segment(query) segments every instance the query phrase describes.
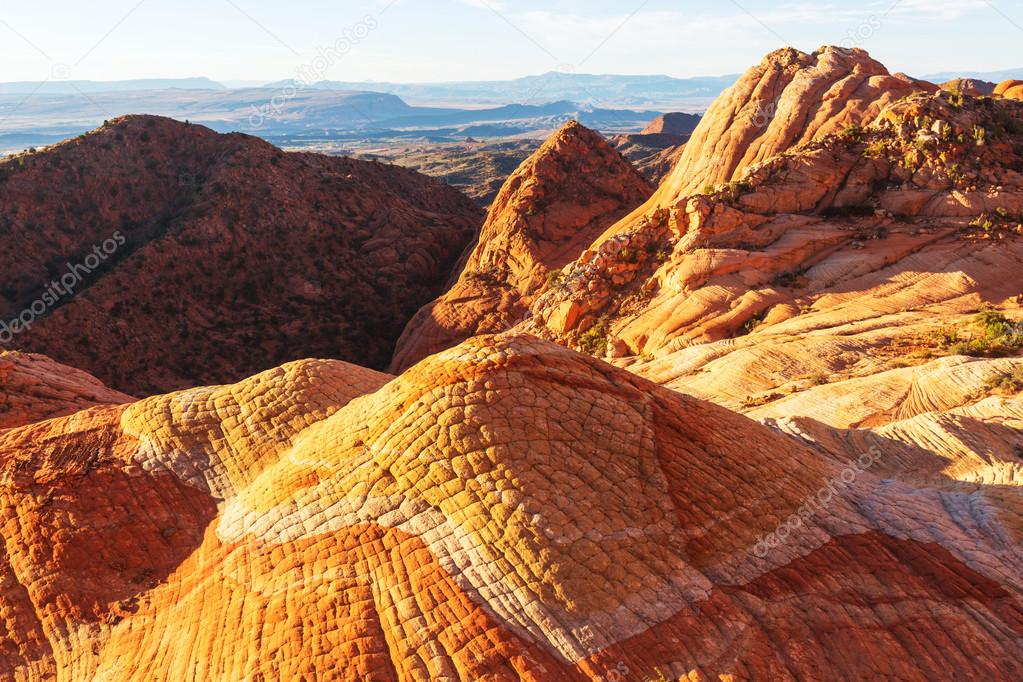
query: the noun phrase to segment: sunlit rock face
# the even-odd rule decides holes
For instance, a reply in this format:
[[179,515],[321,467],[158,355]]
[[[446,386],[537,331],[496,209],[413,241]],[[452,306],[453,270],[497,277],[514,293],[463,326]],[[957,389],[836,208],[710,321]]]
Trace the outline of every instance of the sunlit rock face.
[[296,362],[232,386],[198,389],[90,411],[0,433],[4,562],[0,566],[0,612],[5,634],[0,667],[2,679],[483,679],[584,680],[612,674],[787,679],[815,677],[930,679],[953,667],[965,676],[994,678],[1019,672],[1021,627],[1018,486],[913,482],[929,462],[888,456],[872,443],[842,459],[701,400],[682,395],[548,342],[512,335],[473,339],[415,366],[397,379],[337,362]]
[[506,181],[491,208],[477,244],[466,259],[454,284],[445,294],[422,308],[408,325],[399,341],[390,371],[401,371],[434,352],[451,347],[472,336],[508,330],[523,319],[536,295],[556,279],[557,274],[608,227],[649,197],[653,187],[599,134],[573,121],[558,131]]

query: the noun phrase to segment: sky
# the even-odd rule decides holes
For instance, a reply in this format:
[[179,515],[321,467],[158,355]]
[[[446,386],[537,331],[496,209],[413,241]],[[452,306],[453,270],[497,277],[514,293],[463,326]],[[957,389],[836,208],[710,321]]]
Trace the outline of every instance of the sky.
[[205,76],[222,81],[269,81],[291,78],[355,81],[430,82],[460,80],[499,80],[556,71],[580,73],[663,74],[678,77],[738,73],[758,62],[766,52],[788,45],[808,52],[824,44],[863,47],[892,70],[919,76],[941,71],[990,71],[1023,67],[1023,0],[869,0],[865,2],[777,3],[749,0],[678,1],[674,0],[291,0],[134,0],[0,2],[0,81],[109,80]]

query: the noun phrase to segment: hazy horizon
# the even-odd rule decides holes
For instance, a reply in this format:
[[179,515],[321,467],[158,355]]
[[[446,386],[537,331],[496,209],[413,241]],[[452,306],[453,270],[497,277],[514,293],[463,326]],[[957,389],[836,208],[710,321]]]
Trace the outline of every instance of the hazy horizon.
[[77,80],[107,81],[205,77],[221,83],[270,82],[291,78],[363,82],[432,83],[509,80],[553,71],[605,75],[663,75],[680,78],[740,73],[772,50],[788,45],[810,52],[824,43],[864,48],[891,69],[921,76],[941,72],[993,72],[1021,67],[1010,61],[1003,45],[1017,43],[1023,33],[1023,1],[993,3],[986,0],[882,0],[864,5],[842,2],[817,5],[752,1],[716,5],[648,0],[628,4],[566,0],[551,3],[486,0],[383,0],[338,4],[315,0],[284,6],[264,0],[183,1],[172,5],[164,0],[112,1],[82,16],[79,6],[60,0],[46,5],[25,5],[0,9],[0,58],[5,61],[5,82]]

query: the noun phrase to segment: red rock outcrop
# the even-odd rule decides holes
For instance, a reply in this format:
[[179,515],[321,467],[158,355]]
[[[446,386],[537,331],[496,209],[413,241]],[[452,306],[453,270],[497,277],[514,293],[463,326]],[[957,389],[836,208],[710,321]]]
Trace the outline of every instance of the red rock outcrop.
[[850,125],[866,125],[888,104],[911,93],[937,89],[932,85],[891,73],[862,50],[828,46],[810,54],[787,48],[771,53],[757,66],[747,71],[737,83],[719,97],[702,118],[673,173],[666,180],[658,195],[678,197],[695,193],[706,187],[737,180],[746,168],[788,150],[840,131]]
[[655,118],[640,134],[645,135],[665,134],[677,136],[688,136],[692,134],[701,120],[701,116],[697,114],[691,114],[676,112],[661,115]]
[[[960,99],[948,93],[908,97],[885,108],[867,128],[853,127],[750,168],[742,180],[713,194],[684,197],[629,217],[610,229],[585,255],[566,268],[562,285],[543,294],[534,304],[526,329],[593,351],[619,356],[669,353],[690,345],[739,336],[762,324],[779,324],[804,315],[807,309],[854,284],[864,306],[877,306],[891,277],[920,279],[919,300],[897,297],[904,311],[938,300],[957,299],[960,323],[977,310],[982,300],[1001,303],[1020,293],[1018,283],[1003,276],[1017,257],[1023,210],[1023,134],[1020,104],[1004,99]],[[854,313],[855,304],[842,313],[856,320],[870,312]]]
[[205,128],[156,117],[126,117],[75,140],[0,163],[1,255],[7,265],[0,277],[0,322],[8,325],[21,316],[32,327],[4,341],[93,373],[108,385],[137,395],[234,380],[295,358],[336,357],[375,367],[387,367],[397,337],[417,309],[440,293],[458,259],[475,234],[483,215],[473,202],[435,180],[404,169],[341,158],[283,152],[257,138],[218,134]]
[[684,148],[688,135],[682,136],[666,134],[628,134],[616,136],[611,140],[616,148],[645,178],[656,186],[672,171]]
[[975,97],[980,96],[985,96],[994,94],[997,86],[995,83],[969,78],[960,78],[941,84],[942,89]]
[[[397,679],[522,680],[655,679],[935,679],[953,670],[966,679],[1012,679],[1023,675],[1023,608],[1019,477],[1014,484],[915,483],[936,459],[876,440],[841,458],[708,403],[678,394],[569,350],[526,336],[476,337],[435,356],[395,380],[339,363],[295,363],[232,386],[188,391],[0,432],[0,579],[0,679]],[[1020,472],[1019,461],[1003,461],[1005,469]]]
[[533,299],[558,273],[610,225],[645,200],[653,189],[602,136],[573,121],[557,132],[506,181],[490,211],[475,249],[469,254],[458,279],[447,293],[423,308],[410,322],[397,346],[391,370],[400,371],[432,353],[450,347],[474,335],[507,330],[522,320]]
[[1018,486],[1023,375],[1023,283],[1009,275],[1023,268],[1023,107],[1015,101],[947,93],[913,95],[888,105],[867,127],[853,126],[752,167],[737,182],[714,193],[681,198],[613,226],[584,256],[566,268],[563,285],[540,296],[524,329],[601,356],[668,387],[742,411],[831,456],[842,458],[875,442],[892,448],[901,466],[919,467],[906,481],[957,490],[978,483]]
[[[651,190],[602,138],[574,124],[563,130],[508,181],[454,287],[410,323],[394,360],[396,369],[438,350],[396,377],[337,361],[303,359],[241,381],[127,402],[88,377],[34,356],[0,357],[0,380],[38,398],[19,425],[0,430],[0,681],[71,680],[744,680],[1023,679],[1023,283],[1023,102],[951,92],[898,94],[886,72],[860,52],[826,48],[812,55],[776,52],[755,79],[802,122],[780,123],[773,144],[793,144],[731,170],[727,186],[686,194],[685,177],[615,224]],[[371,165],[350,166],[353,189],[307,195],[289,174],[249,186],[215,157],[211,203],[275,211],[255,190],[304,215],[288,201],[331,201],[375,215],[360,199],[389,208],[388,221],[368,223],[391,241],[357,249],[388,274],[423,216],[455,216],[425,185]],[[245,230],[227,229],[204,203],[188,198],[161,231],[124,244],[160,273],[187,266],[178,292],[206,315],[189,283],[210,281],[203,266],[177,260],[206,225],[210,253],[225,235],[264,229],[257,216],[244,217]],[[32,251],[2,296],[23,305],[34,274],[48,268]],[[332,179],[333,162],[289,154],[275,163],[305,179],[311,166]],[[101,310],[92,294],[125,269],[114,257],[76,302]],[[67,231],[43,255],[95,239],[94,222]],[[749,128],[742,115],[706,145],[723,152]],[[252,175],[264,147],[229,137]],[[144,144],[131,119],[109,143]],[[130,163],[102,177],[122,194]],[[34,323],[24,340],[61,321],[53,314]],[[0,191],[30,192],[27,176]],[[176,160],[206,159],[201,144]],[[516,322],[521,331],[475,336]],[[222,152],[223,137],[198,137]],[[563,346],[607,358],[619,368]]]
[[67,415],[99,405],[111,405],[132,402],[135,398],[107,388],[98,379],[78,370],[61,365],[44,356],[5,351],[0,353],[0,430]]

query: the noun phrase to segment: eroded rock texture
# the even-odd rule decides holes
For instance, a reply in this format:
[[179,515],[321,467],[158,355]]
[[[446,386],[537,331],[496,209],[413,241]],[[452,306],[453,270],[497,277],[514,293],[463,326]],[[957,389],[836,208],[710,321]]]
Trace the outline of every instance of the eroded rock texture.
[[[680,197],[620,222],[566,269],[563,283],[536,299],[526,329],[610,357],[659,357],[677,352],[680,368],[696,369],[681,358],[706,358],[793,330],[801,343],[788,348],[811,372],[838,371],[859,361],[901,356],[900,344],[926,346],[923,336],[967,323],[985,303],[1012,312],[1022,290],[1018,279],[1005,275],[1020,268],[1023,211],[1023,107],[1012,100],[965,98],[944,94],[911,96],[889,106],[865,129],[855,127],[752,167],[740,182],[712,193]],[[859,333],[874,339],[855,349],[844,343]],[[834,356],[823,344],[828,334],[835,334]],[[720,340],[721,346],[688,347]]]
[[444,295],[424,307],[410,322],[397,346],[391,370],[400,371],[432,353],[450,347],[473,335],[507,330],[522,320],[533,300],[578,254],[608,227],[647,198],[653,189],[602,136],[572,121],[555,134],[507,180],[492,207],[475,249],[470,253],[455,284]]
[[[826,48],[813,55],[777,52],[745,78],[737,116],[702,142],[719,151],[745,149],[753,103],[778,102],[771,141],[751,142],[754,159],[723,156],[732,183],[695,194],[677,181],[617,223],[650,190],[596,134],[569,125],[508,182],[456,286],[409,326],[394,367],[440,350],[396,377],[336,361],[297,361],[232,385],[193,389],[134,402],[106,392],[57,402],[56,410],[87,410],[0,430],[0,680],[868,680],[1023,679],[1023,359],[1023,288],[1015,275],[1023,264],[1023,105],[1009,97],[937,92],[887,72],[861,52]],[[462,338],[515,322],[528,332]],[[61,369],[76,390],[92,381]]]
[[111,405],[132,402],[134,398],[107,388],[95,377],[55,362],[44,356],[5,351],[0,353],[0,429],[24,425],[74,413],[98,405]]
[[676,195],[692,194],[707,186],[739,179],[746,168],[792,148],[840,131],[848,125],[866,125],[888,104],[911,93],[936,89],[933,85],[911,79],[901,74],[894,75],[862,50],[827,46],[809,55],[789,47],[769,54],[716,100],[701,120],[674,171],[665,181],[664,192]]
[[1005,97],[1011,99],[1023,100],[1023,81],[1017,80],[1008,80],[1001,83],[994,88],[994,95]]
[[[547,342],[514,335],[473,339],[417,365],[396,380],[337,362],[298,362],[232,386],[188,391],[0,432],[0,532],[4,551],[0,565],[0,678],[9,679],[181,680],[186,679],[514,680],[663,679],[933,679],[954,670],[966,679],[1009,679],[1023,674],[1019,487],[1011,482],[959,484],[949,471],[964,458],[952,452],[937,456],[866,449],[838,455]],[[871,461],[845,482],[848,461],[872,452]],[[1020,463],[992,456],[999,466],[1018,483]],[[823,491],[831,491],[825,504],[806,510]]]
[[309,154],[287,154],[254,137],[224,134],[159,117],[133,116],[116,120],[80,138],[0,163],[0,257],[6,265],[0,276],[0,323],[20,317],[35,324],[9,342],[11,347],[38,352],[96,375],[111,387],[138,395],[240,379],[290,360],[311,357],[335,357],[384,369],[404,326],[418,308],[439,294],[462,252],[475,236],[483,214],[470,200],[439,182],[413,172],[380,164]]

